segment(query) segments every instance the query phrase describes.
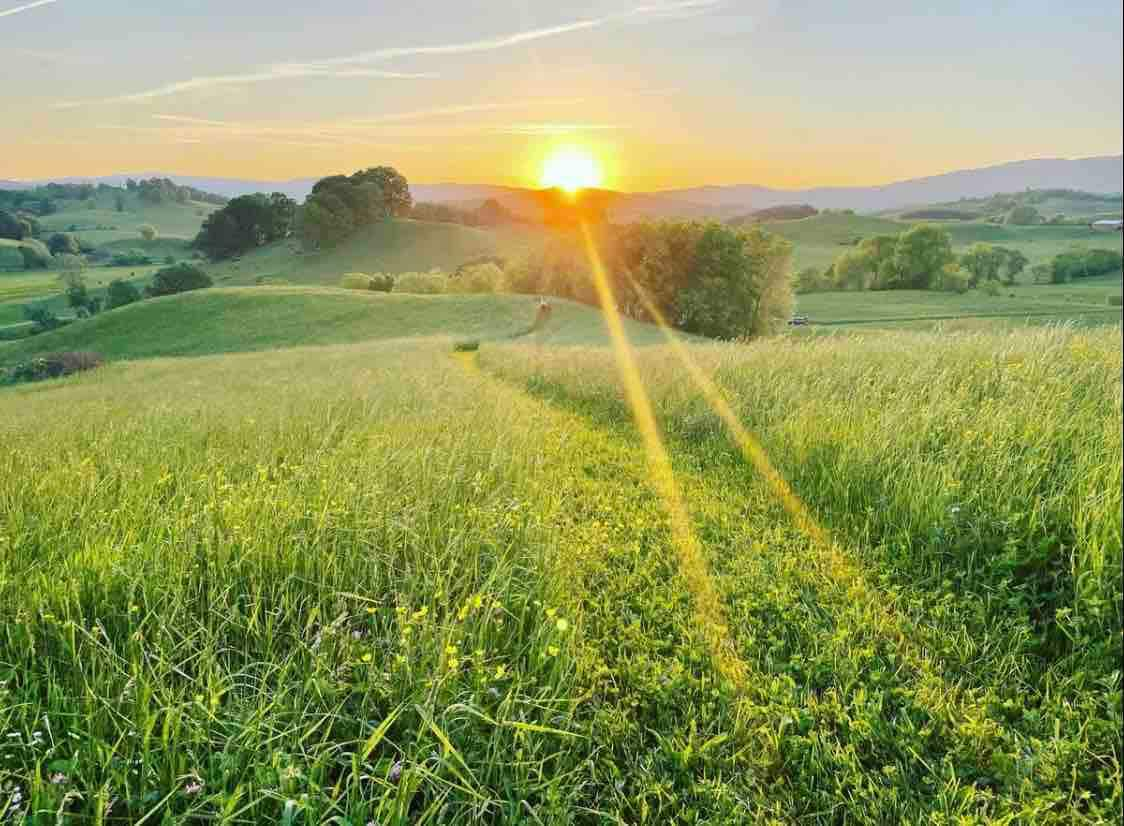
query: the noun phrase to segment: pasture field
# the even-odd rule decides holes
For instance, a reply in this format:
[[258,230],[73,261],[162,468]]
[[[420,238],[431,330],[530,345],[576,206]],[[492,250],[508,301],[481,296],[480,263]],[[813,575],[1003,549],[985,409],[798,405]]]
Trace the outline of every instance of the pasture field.
[[[73,311],[68,306],[59,281],[60,272],[56,270],[35,270],[5,273],[0,270],[0,327],[23,322],[23,305],[33,302],[45,304],[59,316],[71,315]],[[91,296],[103,296],[107,286],[112,280],[120,278],[134,282],[139,287],[147,284],[153,273],[162,265],[131,267],[102,267],[86,269],[83,273]]]
[[247,253],[236,260],[217,263],[207,268],[217,283],[232,286],[264,282],[335,286],[346,272],[391,273],[426,271],[435,268],[451,271],[466,261],[484,256],[504,256],[517,257],[542,243],[543,233],[532,228],[479,229],[455,224],[401,219],[383,222],[361,228],[352,236],[333,248],[317,252],[302,252],[297,239],[275,243]]
[[161,236],[189,240],[195,238],[207,214],[220,208],[212,204],[192,202],[184,204],[169,202],[154,204],[142,200],[134,194],[125,194],[125,211],[116,211],[113,194],[102,193],[93,199],[95,209],[90,209],[81,201],[60,201],[62,209],[39,219],[44,233],[73,232],[83,240],[99,246],[106,243],[141,239],[137,227],[146,223],[155,226]]
[[[41,352],[94,349],[111,359],[139,359],[160,356],[192,356],[302,346],[316,346],[376,340],[441,336],[462,339],[508,339],[525,333],[534,314],[536,298],[516,295],[478,295],[434,296],[361,292],[335,288],[257,287],[253,288],[215,288],[136,303],[36,337],[0,345],[0,365],[10,364]],[[603,318],[598,311],[574,302],[557,299],[553,301],[555,326],[529,340],[544,345],[569,345],[605,341]],[[629,322],[627,328],[636,344],[660,343],[662,336],[655,327]]]
[[[995,225],[981,222],[934,222],[950,234],[954,251],[960,253],[977,241],[1019,249],[1030,259],[1031,265],[1045,263],[1056,255],[1074,248],[1086,249],[1101,248],[1122,250],[1121,233],[1096,232],[1083,226],[1038,226],[1028,227]],[[899,221],[881,217],[830,213],[797,220],[770,222],[763,224],[765,228],[790,240],[794,246],[793,266],[796,271],[811,266],[823,270],[829,266],[846,250],[853,239],[885,234],[899,234],[919,222]]]
[[[506,338],[532,308],[509,297],[359,295],[332,290],[217,290],[145,302],[39,338],[42,347],[89,347],[115,356],[110,365],[72,379],[0,389],[0,624],[0,806],[52,822],[128,823],[443,824],[1112,823],[1121,809],[1121,351],[1119,329],[766,340],[749,346],[663,342],[659,329],[627,324],[643,396],[650,400],[655,428],[638,429],[599,313],[561,302],[543,338]],[[317,319],[302,342],[270,297],[297,302]],[[471,333],[484,340],[479,354],[453,354],[454,336]],[[0,346],[0,362],[31,351],[21,342]]]
[[910,290],[812,293],[797,296],[797,312],[817,325],[873,325],[969,318],[1021,321],[1036,323],[1065,321],[1102,324],[1120,324],[1122,308],[1109,305],[1108,298],[1121,295],[1124,284],[1120,275],[1104,278],[1092,278],[1059,285],[1023,285],[1003,288],[998,296],[989,296],[981,290],[973,290],[963,294]]

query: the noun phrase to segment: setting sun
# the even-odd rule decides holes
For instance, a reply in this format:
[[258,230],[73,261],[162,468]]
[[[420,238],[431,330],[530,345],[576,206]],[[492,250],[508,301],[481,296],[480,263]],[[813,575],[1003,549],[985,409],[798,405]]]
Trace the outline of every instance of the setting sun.
[[602,182],[602,171],[597,161],[589,152],[579,148],[570,147],[556,151],[545,160],[542,171],[541,181],[542,187],[562,189],[570,194],[585,188],[598,187]]

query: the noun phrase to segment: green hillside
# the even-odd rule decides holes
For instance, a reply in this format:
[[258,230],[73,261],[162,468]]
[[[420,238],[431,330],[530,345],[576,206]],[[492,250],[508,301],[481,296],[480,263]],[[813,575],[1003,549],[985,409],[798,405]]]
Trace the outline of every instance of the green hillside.
[[[203,290],[135,304],[29,339],[0,344],[0,364],[9,364],[37,353],[64,350],[95,350],[110,359],[133,359],[163,356],[188,356],[414,337],[505,339],[526,330],[535,316],[535,300],[526,296],[504,295],[425,296],[373,293],[326,288],[286,287],[258,287]],[[602,316],[598,310],[559,299],[546,332],[528,340],[551,345],[600,344],[606,342]],[[626,326],[635,344],[649,344],[664,341],[658,328],[630,321]]]
[[[794,246],[794,269],[799,270],[807,267],[826,268],[856,240],[882,234],[898,234],[916,223],[881,217],[832,213],[797,220],[766,222],[763,227],[790,240]],[[969,222],[954,222],[948,221],[935,224],[950,234],[954,250],[960,252],[978,241],[1020,249],[1035,264],[1044,262],[1061,252],[1074,248],[1122,248],[1121,233],[1096,232],[1083,225],[1057,226],[1004,226],[977,221]]]
[[137,227],[143,224],[152,224],[161,236],[183,239],[193,239],[198,232],[206,216],[219,207],[212,204],[191,202],[186,203],[168,202],[153,204],[140,199],[136,194],[117,191],[124,199],[124,211],[117,211],[115,192],[100,191],[88,202],[69,200],[58,201],[59,210],[39,219],[43,232],[71,231],[87,242],[98,245],[114,241],[141,239]]
[[1038,323],[1079,322],[1086,324],[1120,324],[1121,307],[1109,305],[1109,298],[1123,294],[1120,274],[1104,278],[1089,278],[1067,284],[1049,285],[1023,285],[1003,288],[998,296],[990,296],[980,289],[961,294],[933,291],[902,290],[853,292],[849,291],[814,293],[797,296],[797,312],[808,317],[814,325],[846,325],[897,326],[904,323],[972,318]]
[[249,252],[237,259],[215,263],[207,268],[216,282],[226,285],[238,285],[277,281],[299,284],[337,285],[342,275],[348,272],[375,272],[398,273],[433,269],[452,270],[466,261],[486,255],[515,256],[532,247],[540,236],[534,230],[504,229],[494,230],[473,228],[457,224],[406,220],[393,220],[364,227],[338,246],[316,252],[304,252],[295,238],[280,242]]
[[793,243],[794,249],[793,265],[796,270],[811,266],[821,269],[826,268],[843,252],[859,239],[882,234],[898,234],[909,226],[902,223],[878,217],[831,212],[796,220],[764,222],[761,226],[768,231],[784,237]]

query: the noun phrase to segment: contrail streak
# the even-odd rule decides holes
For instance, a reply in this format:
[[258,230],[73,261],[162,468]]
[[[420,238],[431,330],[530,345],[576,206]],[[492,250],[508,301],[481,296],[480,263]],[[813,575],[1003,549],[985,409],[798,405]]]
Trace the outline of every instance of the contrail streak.
[[0,11],[0,18],[10,16],[42,6],[57,2],[57,0],[35,0],[35,2],[28,3],[24,5],[2,11]]

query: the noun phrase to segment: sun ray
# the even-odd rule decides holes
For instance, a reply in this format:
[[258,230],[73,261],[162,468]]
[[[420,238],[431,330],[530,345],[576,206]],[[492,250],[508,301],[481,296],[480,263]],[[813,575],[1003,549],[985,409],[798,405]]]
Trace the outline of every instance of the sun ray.
[[721,599],[712,579],[699,541],[696,536],[666,448],[616,304],[615,296],[588,225],[583,222],[581,226],[599,300],[602,307],[618,369],[646,453],[654,487],[662,499],[669,517],[673,543],[678,554],[680,571],[692,596],[696,619],[704,633],[713,660],[720,673],[739,691],[746,689],[748,668],[738,655],[729,634]]

